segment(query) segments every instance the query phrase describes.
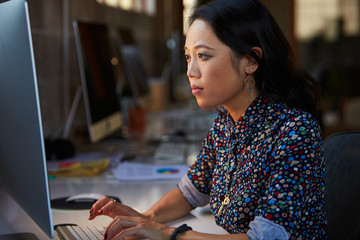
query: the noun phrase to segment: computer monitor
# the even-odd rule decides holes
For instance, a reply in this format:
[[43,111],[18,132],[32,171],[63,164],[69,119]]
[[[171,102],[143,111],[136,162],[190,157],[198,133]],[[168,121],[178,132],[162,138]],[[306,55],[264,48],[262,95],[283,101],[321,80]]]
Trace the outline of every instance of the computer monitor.
[[121,128],[122,120],[121,110],[118,98],[115,90],[116,88],[114,71],[112,63],[113,56],[111,53],[111,44],[109,36],[109,32],[107,26],[103,24],[98,24],[79,21],[73,22],[76,45],[80,74],[84,99],[87,122],[91,142],[96,142],[112,134]]
[[[39,226],[51,239],[54,235],[50,202],[43,137],[42,126],[36,75],[27,2],[23,0],[13,0],[0,3],[0,110],[1,114],[0,121],[0,185],[23,209]],[[19,221],[19,225],[24,224]]]
[[137,105],[141,97],[149,93],[149,78],[146,72],[141,54],[140,49],[134,38],[133,33],[130,29],[118,28],[115,32],[116,41],[119,52],[120,58],[124,67],[126,78],[123,79],[124,81],[119,80],[118,84],[118,88],[122,89],[119,94],[123,96],[131,96]]

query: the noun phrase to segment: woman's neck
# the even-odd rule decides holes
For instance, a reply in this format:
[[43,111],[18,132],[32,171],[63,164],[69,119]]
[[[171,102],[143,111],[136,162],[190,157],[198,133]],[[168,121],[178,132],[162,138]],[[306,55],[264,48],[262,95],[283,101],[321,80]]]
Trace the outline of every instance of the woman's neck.
[[241,104],[233,108],[226,108],[231,116],[235,124],[237,122],[240,117],[244,116],[248,108],[255,99],[259,96],[259,92],[258,91],[254,89],[254,91],[250,93],[250,96],[247,101],[243,104]]

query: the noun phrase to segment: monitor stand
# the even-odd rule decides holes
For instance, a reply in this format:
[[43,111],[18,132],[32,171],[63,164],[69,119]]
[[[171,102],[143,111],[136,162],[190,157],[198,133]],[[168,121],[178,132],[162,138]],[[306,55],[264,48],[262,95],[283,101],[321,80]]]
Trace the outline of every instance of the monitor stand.
[[0,235],[0,240],[39,240],[39,238],[37,238],[35,234],[31,233],[13,233],[15,234],[10,234]]
[[64,139],[68,139],[70,134],[71,127],[72,127],[75,116],[78,109],[79,105],[82,95],[82,91],[81,86],[78,86],[75,94],[73,102],[71,108],[70,112],[66,121],[64,129],[62,138]]

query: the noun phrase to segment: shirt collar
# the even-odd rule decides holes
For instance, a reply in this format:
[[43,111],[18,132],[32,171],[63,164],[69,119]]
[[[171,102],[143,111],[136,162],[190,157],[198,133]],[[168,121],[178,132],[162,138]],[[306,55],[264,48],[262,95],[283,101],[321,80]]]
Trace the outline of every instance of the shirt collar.
[[261,124],[267,119],[269,112],[275,110],[269,105],[272,105],[268,99],[261,95],[259,95],[250,105],[243,116],[238,119],[234,125],[234,123],[229,113],[227,111],[227,128],[231,131],[232,135],[234,132],[237,138],[242,136],[250,134],[255,128],[258,123]]

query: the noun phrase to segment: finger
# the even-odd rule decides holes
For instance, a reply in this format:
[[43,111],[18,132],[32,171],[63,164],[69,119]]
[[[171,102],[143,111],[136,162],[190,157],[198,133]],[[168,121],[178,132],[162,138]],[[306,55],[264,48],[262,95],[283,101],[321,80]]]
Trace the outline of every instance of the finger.
[[114,219],[108,226],[105,233],[105,238],[108,239],[112,239],[119,234],[127,228],[132,227],[136,225],[129,217],[123,217],[119,216],[115,218]]
[[109,233],[113,231],[116,231],[117,229],[113,227],[117,220],[115,217],[114,220],[111,222],[110,223],[107,227],[105,231],[104,238],[105,239],[112,239],[108,237]]
[[[147,239],[145,238],[140,237],[142,238],[140,238],[136,236],[129,236],[122,239],[125,240],[138,240]],[[116,238],[114,239],[116,240]]]
[[104,235],[104,239],[111,239],[122,231],[123,231],[124,227],[116,227],[113,225],[109,225],[106,230],[106,231]]
[[92,209],[91,207],[90,211],[89,215],[90,213],[89,220],[95,219],[94,218],[99,215],[100,215],[99,213],[100,209],[104,206],[110,201],[111,201],[111,198],[105,196],[103,197],[93,204]]
[[98,214],[106,215],[112,218],[114,218],[117,216],[127,216],[140,217],[144,217],[144,216],[132,208],[128,206],[117,202],[112,201],[110,202],[109,202],[99,210]]
[[107,238],[110,239],[114,240],[131,239],[143,239],[144,235],[141,231],[141,230],[135,227],[130,227],[132,228],[125,228],[114,236],[113,238]]
[[100,209],[99,209],[97,213],[100,215],[106,215],[112,218],[114,218],[119,215],[129,215],[123,210],[127,207],[124,205],[119,203],[112,199],[110,199],[110,201],[106,204]]
[[[155,222],[144,218],[134,217],[130,217],[126,218],[119,218],[116,223],[117,224],[122,226],[122,230],[117,233],[114,230],[111,234],[116,234],[114,237],[108,238],[109,239],[116,239],[114,240],[121,239],[150,239],[154,240],[163,239],[170,239],[173,233],[174,228],[161,224]],[[111,227],[117,227],[115,225]]]

